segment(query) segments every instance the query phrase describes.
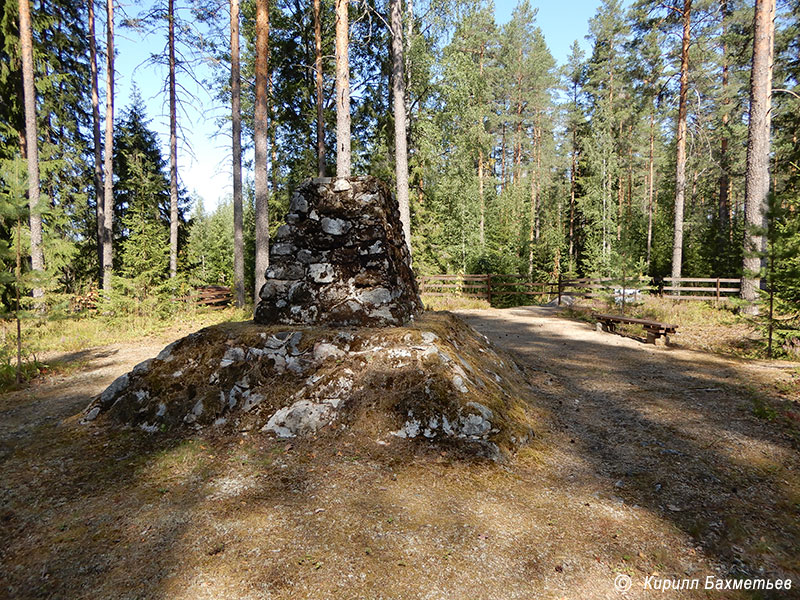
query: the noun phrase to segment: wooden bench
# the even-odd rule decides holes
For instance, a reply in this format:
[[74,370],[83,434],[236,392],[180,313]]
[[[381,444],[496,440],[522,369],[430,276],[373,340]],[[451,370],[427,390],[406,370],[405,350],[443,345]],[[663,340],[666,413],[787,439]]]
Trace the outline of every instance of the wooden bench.
[[641,325],[644,329],[647,335],[646,343],[658,344],[662,341],[665,345],[669,343],[669,334],[676,334],[677,326],[658,322],[650,320],[628,317],[617,315],[599,314],[595,313],[593,316],[597,321],[597,329],[610,332],[614,332],[617,324],[628,324]]

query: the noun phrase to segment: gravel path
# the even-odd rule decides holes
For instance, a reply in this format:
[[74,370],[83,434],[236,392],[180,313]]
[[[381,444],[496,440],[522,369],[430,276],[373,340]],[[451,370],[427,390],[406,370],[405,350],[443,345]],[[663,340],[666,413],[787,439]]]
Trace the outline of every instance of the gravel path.
[[[468,322],[517,359],[531,385],[530,401],[539,421],[533,445],[502,465],[464,460],[420,441],[394,440],[381,444],[365,435],[348,432],[288,443],[265,436],[143,436],[137,431],[77,425],[76,414],[113,379],[159,351],[171,338],[110,346],[60,357],[72,365],[70,374],[46,376],[26,390],[0,396],[0,538],[8,541],[0,549],[1,595],[18,598],[290,599],[307,598],[524,598],[600,600],[611,598],[749,598],[753,596],[698,590],[660,592],[644,588],[648,577],[793,577],[793,591],[762,597],[799,597],[800,483],[797,438],[784,414],[797,409],[798,372],[761,362],[741,361],[678,348],[657,348],[559,317],[557,309],[519,308],[459,312]],[[613,590],[616,577],[631,576],[632,588],[622,595]]]
[[[800,537],[797,439],[775,419],[756,417],[762,402],[797,405],[798,398],[781,398],[777,391],[791,384],[787,364],[743,361],[672,347],[661,349],[632,338],[595,331],[590,324],[559,318],[557,308],[527,307],[501,310],[461,311],[460,315],[499,346],[512,353],[526,369],[534,389],[543,395],[553,423],[551,466],[567,488],[610,480],[623,500],[647,508],[692,537],[723,573],[734,575],[754,575],[761,572],[783,575],[798,574],[797,544]],[[767,417],[777,416],[762,408]]]

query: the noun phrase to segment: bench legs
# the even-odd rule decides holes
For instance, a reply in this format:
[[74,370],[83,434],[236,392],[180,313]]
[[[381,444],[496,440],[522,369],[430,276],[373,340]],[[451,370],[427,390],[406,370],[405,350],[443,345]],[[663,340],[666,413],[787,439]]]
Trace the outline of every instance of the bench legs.
[[646,343],[651,344],[658,346],[665,346],[669,345],[669,337],[667,334],[663,334],[659,332],[648,330]]
[[596,331],[601,332],[615,332],[615,326],[613,323],[603,322],[596,322]]

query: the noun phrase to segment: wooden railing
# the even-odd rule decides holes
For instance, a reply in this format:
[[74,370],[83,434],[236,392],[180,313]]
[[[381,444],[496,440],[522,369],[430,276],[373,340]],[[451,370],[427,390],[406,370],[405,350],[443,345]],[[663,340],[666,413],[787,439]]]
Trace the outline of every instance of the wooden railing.
[[684,278],[674,279],[669,277],[662,280],[670,285],[661,286],[660,291],[665,292],[662,297],[675,300],[713,300],[717,302],[726,296],[739,294],[741,280],[730,278]]
[[463,297],[487,300],[490,304],[494,301],[503,304],[528,298],[533,300],[540,299],[545,303],[566,295],[587,299],[607,297],[620,289],[638,289],[646,293],[674,300],[713,300],[718,302],[726,297],[739,294],[739,279],[721,278],[689,278],[654,280],[646,277],[624,278],[561,278],[548,282],[533,281],[529,275],[489,274],[466,274],[462,275],[427,275],[417,277],[421,293],[430,296],[458,295]]
[[230,287],[220,286],[204,286],[194,290],[193,292],[186,300],[190,301],[197,305],[214,309],[221,309],[227,307],[233,299]]

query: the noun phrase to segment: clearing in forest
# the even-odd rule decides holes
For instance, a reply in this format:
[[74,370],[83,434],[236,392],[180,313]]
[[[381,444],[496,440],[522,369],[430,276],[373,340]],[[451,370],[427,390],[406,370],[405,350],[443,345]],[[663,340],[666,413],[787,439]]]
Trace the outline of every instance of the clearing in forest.
[[[171,339],[111,346],[69,358],[83,362],[80,372],[42,379],[27,389],[0,396],[0,515],[2,594],[17,598],[604,598],[616,597],[614,578],[624,573],[633,579],[625,598],[654,597],[644,586],[647,577],[794,577],[793,595],[800,584],[797,548],[800,542],[797,410],[798,370],[793,366],[739,360],[677,348],[653,348],[633,339],[596,332],[591,325],[559,318],[556,308],[463,311],[460,316],[522,365],[540,421],[534,443],[501,464],[465,456],[418,440],[391,439],[382,444],[356,428],[314,439],[279,441],[265,434],[155,433],[79,424],[76,415],[115,378],[156,353]],[[742,598],[735,593],[700,590],[670,591],[669,598]]]

